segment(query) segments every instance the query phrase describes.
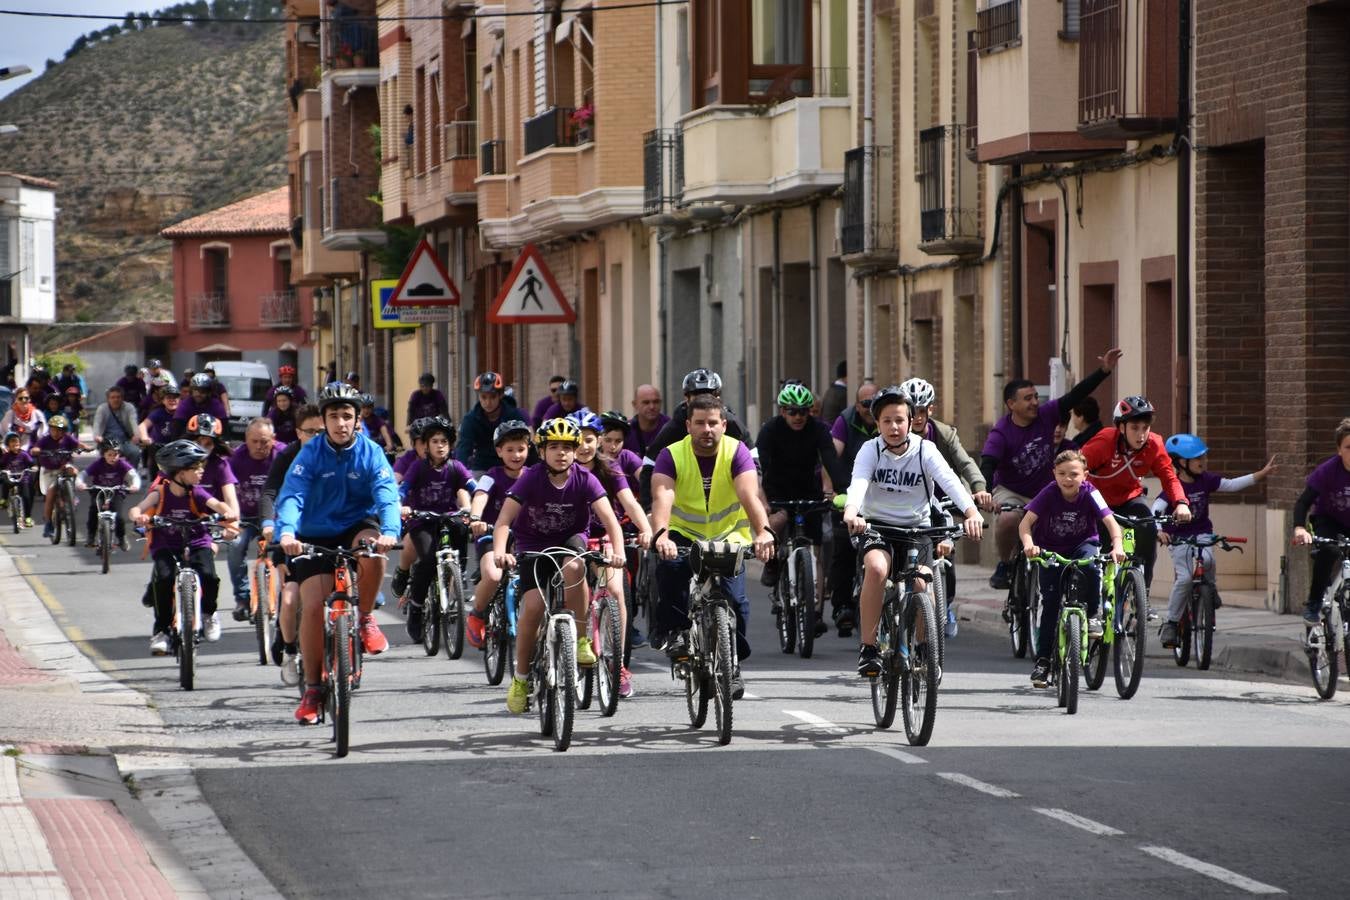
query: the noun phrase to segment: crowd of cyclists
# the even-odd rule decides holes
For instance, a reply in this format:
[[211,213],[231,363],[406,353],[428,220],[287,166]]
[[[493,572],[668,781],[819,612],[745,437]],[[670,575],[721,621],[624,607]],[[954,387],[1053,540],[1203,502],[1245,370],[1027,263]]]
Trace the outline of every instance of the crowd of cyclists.
[[[990,513],[998,560],[990,587],[1008,590],[1015,557],[1125,561],[1120,516],[1134,527],[1134,555],[1151,587],[1158,545],[1212,532],[1211,494],[1249,489],[1275,470],[1275,460],[1250,475],[1224,476],[1209,470],[1202,436],[1153,432],[1155,409],[1142,395],[1120,398],[1103,424],[1094,394],[1122,357],[1111,348],[1095,370],[1062,396],[1043,401],[1032,381],[1015,379],[1003,387],[1004,412],[974,458],[953,426],[937,420],[935,388],[920,377],[885,386],[866,379],[851,386],[843,363],[823,396],[795,379],[781,385],[774,414],[754,437],[722,400],[719,373],[701,367],[684,376],[681,402],[666,415],[658,388],[643,384],[633,396],[633,414],[588,409],[576,381],[558,375],[528,415],[497,372],[485,371],[472,380],[476,402],[455,424],[447,401],[428,372],[407,401],[407,448],[354,372],[309,395],[287,365],[236,448],[223,439],[231,398],[209,368],[176,378],[156,360],[127,368],[90,414],[73,366],[54,379],[37,369],[1,419],[4,502],[24,501],[24,528],[38,515],[50,537],[58,477],[75,476],[78,489],[115,488],[119,547],[129,549],[128,523],[146,531],[150,571],[142,603],[153,610],[150,653],[169,653],[175,562],[184,558],[201,582],[201,639],[219,641],[217,543],[207,519],[223,523],[234,620],[250,618],[248,548],[263,545],[286,580],[273,655],[285,683],[305,685],[297,721],[319,720],[324,598],[332,592],[335,558],[307,553],[309,547],[368,548],[357,567],[358,633],[365,654],[378,655],[390,646],[373,615],[393,555],[391,594],[399,600],[409,640],[421,643],[442,528],[475,580],[464,630],[471,646],[482,646],[488,605],[508,574],[517,579],[518,633],[533,634],[546,609],[540,591],[560,572],[568,611],[585,623],[593,582],[618,597],[626,643],[619,696],[635,693],[626,654],[648,642],[677,664],[686,659],[690,563],[682,548],[707,541],[749,545],[763,565],[762,584],[775,586],[784,557],[789,502],[835,501],[807,515],[805,531],[828,575],[815,597],[815,634],[858,635],[858,675],[879,677],[878,620],[883,590],[902,557],[918,564],[917,591],[928,588],[935,560],[952,554],[952,541],[878,534],[873,525],[912,530],[954,521],[966,539],[980,541]],[[1350,423],[1347,418],[1332,435],[1335,454],[1314,468],[1294,510],[1293,544],[1350,536]],[[1031,682],[1045,688],[1060,603],[1058,565],[1040,569],[1041,616]],[[1159,625],[1162,645],[1174,647],[1193,572],[1189,546],[1174,545],[1174,584]],[[736,616],[734,696],[743,694],[750,608],[743,571],[721,579]],[[1304,620],[1314,627],[1341,560],[1336,545],[1317,544]],[[533,641],[519,641],[505,703],[513,714],[526,710]],[[655,610],[643,635],[634,616],[634,586],[645,559],[652,561]],[[597,663],[589,629],[577,629],[575,661],[583,669]],[[1088,636],[1102,635],[1098,585],[1089,581]],[[586,549],[599,550],[608,569],[587,581]],[[121,498],[141,492],[143,469],[147,493],[121,515]],[[85,544],[94,543],[95,508],[89,503]],[[570,561],[536,555],[550,548],[569,548]],[[1150,500],[1143,479],[1157,477],[1162,493]],[[1204,578],[1213,579],[1213,552],[1205,548]],[[80,472],[73,457],[90,451],[94,460]],[[78,440],[86,416],[92,442]],[[955,616],[940,625],[955,638]]]

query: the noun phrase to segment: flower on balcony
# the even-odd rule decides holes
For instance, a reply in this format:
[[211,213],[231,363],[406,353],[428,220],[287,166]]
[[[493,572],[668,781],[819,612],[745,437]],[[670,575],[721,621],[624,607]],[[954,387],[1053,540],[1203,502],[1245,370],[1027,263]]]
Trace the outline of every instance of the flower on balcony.
[[335,55],[337,68],[350,68],[354,66],[356,54],[353,47],[345,42],[341,42],[337,48]]
[[588,126],[592,124],[595,112],[593,104],[589,103],[574,110],[570,117],[570,122],[575,125],[580,126]]

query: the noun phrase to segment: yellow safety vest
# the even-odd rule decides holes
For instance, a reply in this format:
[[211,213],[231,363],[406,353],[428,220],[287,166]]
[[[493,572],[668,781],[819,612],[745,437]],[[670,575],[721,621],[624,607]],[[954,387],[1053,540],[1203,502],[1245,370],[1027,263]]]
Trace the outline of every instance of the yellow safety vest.
[[692,437],[688,436],[669,448],[675,464],[675,495],[669,526],[672,531],[693,540],[719,540],[748,544],[753,541],[748,518],[735,491],[731,468],[732,461],[740,442],[724,435],[720,443],[709,490],[705,496],[702,472],[692,446]]

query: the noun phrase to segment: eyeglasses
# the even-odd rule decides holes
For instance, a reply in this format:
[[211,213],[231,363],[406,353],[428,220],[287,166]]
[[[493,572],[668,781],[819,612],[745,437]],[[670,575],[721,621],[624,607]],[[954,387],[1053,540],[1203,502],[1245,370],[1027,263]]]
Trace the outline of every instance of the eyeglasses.
[[804,417],[810,414],[810,409],[802,407],[792,407],[783,409],[784,416]]
[[324,430],[323,428],[314,428],[310,429],[304,428],[298,428],[296,433],[311,436],[316,436]]
[[32,399],[27,395],[21,395],[14,398],[19,402],[27,402]]

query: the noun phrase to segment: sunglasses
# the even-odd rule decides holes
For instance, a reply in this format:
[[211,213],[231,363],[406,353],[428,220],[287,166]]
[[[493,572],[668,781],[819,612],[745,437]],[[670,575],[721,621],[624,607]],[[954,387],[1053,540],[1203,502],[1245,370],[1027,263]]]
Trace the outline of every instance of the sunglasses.
[[789,408],[785,408],[783,412],[785,416],[803,417],[809,415],[811,409],[803,407],[793,407]]

